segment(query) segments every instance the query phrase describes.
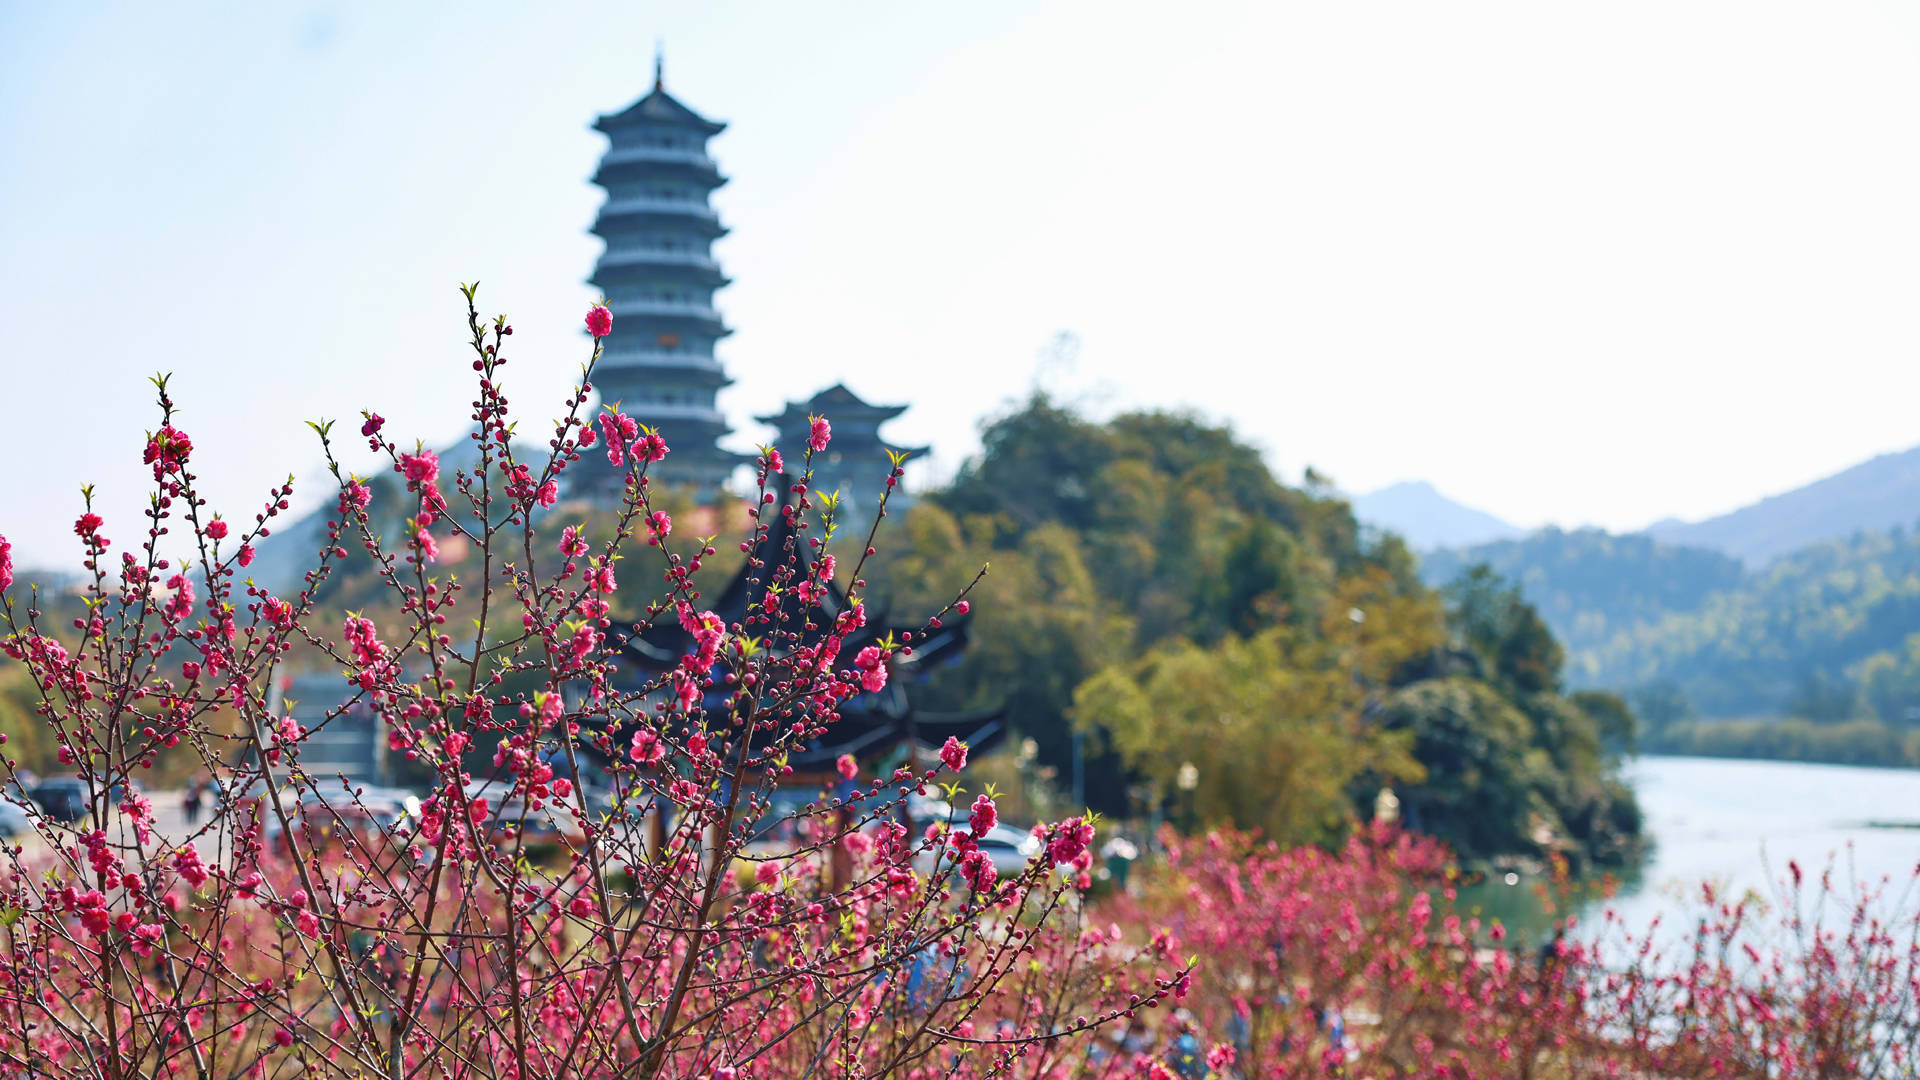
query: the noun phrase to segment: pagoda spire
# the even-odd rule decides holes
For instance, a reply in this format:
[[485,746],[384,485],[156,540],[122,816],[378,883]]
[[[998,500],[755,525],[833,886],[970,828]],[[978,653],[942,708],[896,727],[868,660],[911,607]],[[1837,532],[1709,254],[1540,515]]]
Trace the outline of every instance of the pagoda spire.
[[656,42],[653,92],[659,93],[664,91],[664,49],[663,42],[657,38]]

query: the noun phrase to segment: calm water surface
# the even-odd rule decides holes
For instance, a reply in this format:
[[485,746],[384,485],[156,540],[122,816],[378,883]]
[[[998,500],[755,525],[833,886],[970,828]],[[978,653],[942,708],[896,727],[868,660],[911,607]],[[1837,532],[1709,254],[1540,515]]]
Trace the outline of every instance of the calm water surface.
[[1631,926],[1645,926],[1658,914],[1673,923],[1676,913],[1697,908],[1700,882],[1710,881],[1734,895],[1752,889],[1772,897],[1772,885],[1785,876],[1787,860],[1796,859],[1810,873],[1836,859],[1842,880],[1892,880],[1897,893],[1920,864],[1920,828],[1876,828],[1869,822],[1896,822],[1920,826],[1920,770],[1878,769],[1810,764],[1648,756],[1630,764],[1627,771],[1640,801],[1655,848],[1641,875],[1608,904]]

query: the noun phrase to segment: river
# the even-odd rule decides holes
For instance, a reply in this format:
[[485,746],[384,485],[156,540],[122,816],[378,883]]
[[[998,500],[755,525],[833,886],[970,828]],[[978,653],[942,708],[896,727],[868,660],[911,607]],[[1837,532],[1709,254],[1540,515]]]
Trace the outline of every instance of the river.
[[[1920,770],[1882,769],[1785,762],[1645,756],[1630,762],[1625,771],[1639,798],[1652,848],[1650,856],[1611,899],[1588,902],[1581,910],[1582,936],[1599,935],[1617,945],[1613,934],[1604,934],[1600,914],[1613,909],[1627,928],[1643,930],[1660,918],[1662,943],[1672,945],[1691,928],[1701,909],[1701,883],[1711,881],[1725,898],[1754,892],[1771,899],[1791,860],[1797,860],[1811,878],[1831,862],[1850,898],[1852,882],[1892,879],[1886,906],[1896,905],[1920,862],[1920,828],[1884,828],[1889,822],[1920,826]],[[1560,913],[1541,910],[1528,880],[1505,886],[1496,877],[1463,893],[1468,909],[1503,921],[1528,938],[1538,940]],[[1845,917],[1838,907],[1827,913],[1829,919]],[[1909,911],[1920,898],[1907,898]]]
[[[1654,848],[1645,869],[1609,904],[1628,926],[1646,926],[1653,918],[1698,907],[1701,881],[1711,881],[1730,897],[1753,889],[1771,897],[1774,884],[1787,874],[1787,860],[1797,860],[1810,876],[1833,861],[1842,882],[1891,880],[1896,891],[1904,887],[1920,862],[1920,770],[1880,769],[1803,763],[1646,756],[1630,763],[1626,773],[1638,796]],[[1902,823],[1916,827],[1885,827],[1885,823]]]

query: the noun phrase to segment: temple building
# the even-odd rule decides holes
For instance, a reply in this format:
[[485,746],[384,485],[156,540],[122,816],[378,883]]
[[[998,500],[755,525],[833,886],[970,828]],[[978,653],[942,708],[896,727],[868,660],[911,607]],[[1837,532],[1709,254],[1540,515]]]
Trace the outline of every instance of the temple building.
[[[623,111],[599,117],[593,126],[611,141],[593,181],[608,193],[592,231],[607,245],[591,278],[614,314],[614,327],[593,379],[599,400],[661,430],[673,452],[648,473],[657,482],[691,487],[703,494],[716,494],[736,467],[749,458],[718,446],[729,430],[716,402],[717,392],[731,383],[714,352],[716,343],[731,332],[714,306],[714,292],[729,283],[710,249],[726,232],[708,199],[725,181],[706,145],[727,126],[701,116],[665,92],[658,59],[652,91]],[[618,498],[622,477],[597,453],[583,456],[576,484],[586,492]]]
[[[827,450],[814,456],[812,488],[817,492],[838,492],[842,507],[839,520],[864,525],[876,509],[892,467],[888,449],[916,458],[923,456],[928,448],[893,446],[881,438],[879,425],[903,413],[908,406],[876,406],[863,401],[843,384],[836,384],[804,402],[790,403],[782,413],[757,418],[778,430],[777,444],[782,450],[790,470],[798,472],[812,416],[826,416],[834,434]],[[905,508],[901,492],[895,491],[890,512]]]
[[[912,635],[912,648],[897,654],[889,664],[890,677],[881,691],[858,693],[839,707],[839,718],[822,733],[792,748],[785,759],[799,778],[833,781],[835,762],[844,753],[882,775],[909,761],[923,767],[934,759],[948,736],[967,742],[976,755],[991,753],[1008,735],[1005,705],[961,712],[921,710],[910,697],[908,685],[925,681],[933,670],[959,661],[969,643],[972,614],[952,612],[930,629],[923,618],[896,620],[884,609],[871,613],[866,626],[848,635],[839,652],[843,658],[856,656],[867,646]],[[796,639],[808,646],[818,644],[851,601],[839,583],[831,581],[817,606],[804,615],[794,603],[769,598],[773,568],[803,549],[787,511],[794,497],[785,485],[777,513],[768,513],[768,530],[755,549],[765,566],[744,564],[712,602],[711,611],[730,627],[746,626],[751,615],[772,610],[781,612],[776,626],[759,628],[759,636],[770,642]],[[614,686],[629,691],[653,684],[680,666],[681,658],[696,650],[696,641],[669,612],[649,623],[613,631],[620,656]],[[725,717],[728,709],[727,662],[722,659],[703,704],[710,717]],[[748,736],[757,751],[765,733]]]

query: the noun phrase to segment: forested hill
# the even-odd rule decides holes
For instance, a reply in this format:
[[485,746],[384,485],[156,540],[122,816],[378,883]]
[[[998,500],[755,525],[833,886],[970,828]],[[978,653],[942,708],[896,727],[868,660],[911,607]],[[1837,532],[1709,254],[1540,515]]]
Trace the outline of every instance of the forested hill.
[[[1013,726],[1036,742],[1041,766],[1068,777],[1076,728],[1095,752],[1086,773],[1087,800],[1113,812],[1155,800],[1183,824],[1239,823],[1285,841],[1335,839],[1351,817],[1368,815],[1381,785],[1392,784],[1409,821],[1474,857],[1566,851],[1578,861],[1617,862],[1630,855],[1639,834],[1639,811],[1617,774],[1617,753],[1631,735],[1632,718],[1618,698],[1562,693],[1560,646],[1518,594],[1484,578],[1444,596],[1419,581],[1413,558],[1399,538],[1360,529],[1349,506],[1330,492],[1284,486],[1233,433],[1186,416],[1145,412],[1094,424],[1040,396],[983,429],[983,450],[946,489],[929,493],[896,532],[874,580],[900,608],[934,606],[983,564],[992,565],[975,598],[974,645],[965,660],[916,690],[925,706],[947,710],[1007,702]],[[1198,786],[1177,783],[1188,765]]]
[[1780,495],[1773,496],[1727,514],[1694,523],[1661,522],[1646,530],[1655,539],[1672,544],[1707,547],[1739,557],[1754,567],[1818,542],[1849,536],[1857,532],[1887,529],[1920,520],[1920,446],[1900,452],[1881,455],[1831,476]]
[[1611,685],[1621,673],[1601,669],[1613,640],[1675,616],[1699,611],[1714,595],[1741,587],[1747,573],[1739,559],[1712,550],[1663,544],[1641,534],[1615,535],[1594,528],[1570,531],[1548,528],[1521,539],[1425,553],[1421,558],[1421,576],[1431,587],[1444,587],[1474,565],[1483,564],[1520,587],[1569,651],[1569,676],[1580,684]]
[[[1569,647],[1569,678],[1576,684],[1614,689],[1636,700],[1652,747],[1893,763],[1912,755],[1898,746],[1920,727],[1920,532],[1898,526],[1809,545],[1753,571],[1721,553],[1593,532],[1542,532],[1524,541],[1428,555],[1421,569],[1428,582],[1445,582],[1481,562],[1517,582]],[[1690,729],[1682,741],[1662,734],[1693,719],[1792,719],[1819,729]],[[1831,728],[1851,724],[1844,738]]]

